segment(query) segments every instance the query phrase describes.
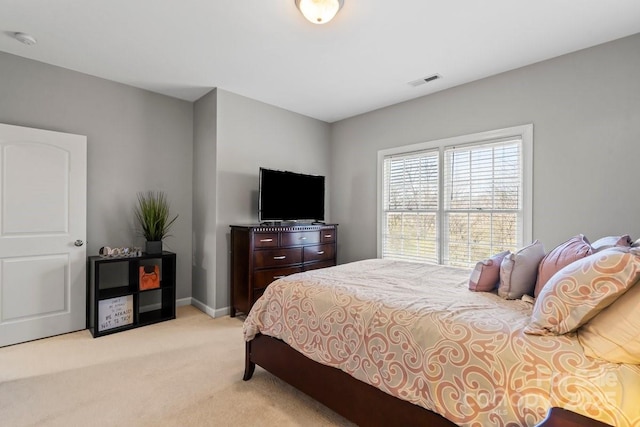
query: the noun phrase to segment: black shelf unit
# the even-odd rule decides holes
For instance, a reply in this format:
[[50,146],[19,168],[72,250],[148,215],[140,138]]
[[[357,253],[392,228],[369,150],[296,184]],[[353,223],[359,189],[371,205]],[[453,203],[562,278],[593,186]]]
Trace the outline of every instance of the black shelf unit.
[[[158,255],[145,254],[135,257],[110,257],[92,256],[88,257],[87,306],[87,326],[94,338],[175,318],[176,306],[176,291],[175,287],[176,267],[176,253],[165,251]],[[160,275],[160,284],[159,288],[141,290],[139,282],[140,267],[146,265],[158,265]]]

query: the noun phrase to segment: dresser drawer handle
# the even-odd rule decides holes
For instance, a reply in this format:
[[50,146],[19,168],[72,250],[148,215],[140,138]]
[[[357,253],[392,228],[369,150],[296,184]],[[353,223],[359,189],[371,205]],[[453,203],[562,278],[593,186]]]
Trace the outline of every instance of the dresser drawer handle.
[[324,251],[318,251],[317,254],[320,255],[324,254],[326,252]]
[[285,275],[281,275],[277,276],[274,276],[273,279],[276,280],[286,277]]
[[282,260],[286,259],[286,256],[284,255],[282,256],[274,256],[273,259],[276,260]]
[[269,238],[265,239],[261,239],[260,242],[272,242],[273,240],[272,238]]
[[306,237],[300,237],[300,240],[305,240],[308,238]]
[[327,234],[323,236],[326,238],[332,238],[332,235],[331,234]]

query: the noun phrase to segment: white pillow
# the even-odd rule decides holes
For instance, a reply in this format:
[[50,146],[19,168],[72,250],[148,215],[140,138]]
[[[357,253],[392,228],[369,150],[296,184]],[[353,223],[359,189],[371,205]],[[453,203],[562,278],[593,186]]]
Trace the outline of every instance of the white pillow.
[[594,252],[609,249],[615,247],[630,247],[633,243],[629,235],[622,235],[620,236],[609,236],[603,237],[597,240],[591,244]]

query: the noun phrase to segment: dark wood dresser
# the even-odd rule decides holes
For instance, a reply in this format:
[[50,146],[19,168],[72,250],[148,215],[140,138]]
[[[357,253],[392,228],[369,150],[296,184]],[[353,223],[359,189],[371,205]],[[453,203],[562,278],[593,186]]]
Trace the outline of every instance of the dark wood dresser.
[[337,223],[313,225],[231,225],[231,279],[230,284],[231,306],[230,314],[233,318],[237,312],[248,313],[255,302],[264,292],[268,285],[275,280],[290,274],[336,265],[337,253]]

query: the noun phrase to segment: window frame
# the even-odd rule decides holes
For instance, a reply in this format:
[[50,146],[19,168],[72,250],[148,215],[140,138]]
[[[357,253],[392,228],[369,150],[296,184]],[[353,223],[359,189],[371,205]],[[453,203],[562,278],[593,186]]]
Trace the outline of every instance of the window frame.
[[445,149],[454,146],[473,145],[511,138],[519,138],[522,142],[522,156],[521,163],[522,185],[522,214],[523,220],[521,233],[517,237],[518,247],[521,247],[532,240],[533,232],[533,123],[505,128],[463,135],[385,149],[378,151],[377,178],[377,257],[382,258],[384,223],[384,158],[390,156],[407,154],[414,152],[432,150],[439,150],[439,179],[438,228],[441,234],[437,237],[440,241],[438,258],[441,264],[444,259],[444,249],[443,238],[445,205],[444,204],[444,155]]

